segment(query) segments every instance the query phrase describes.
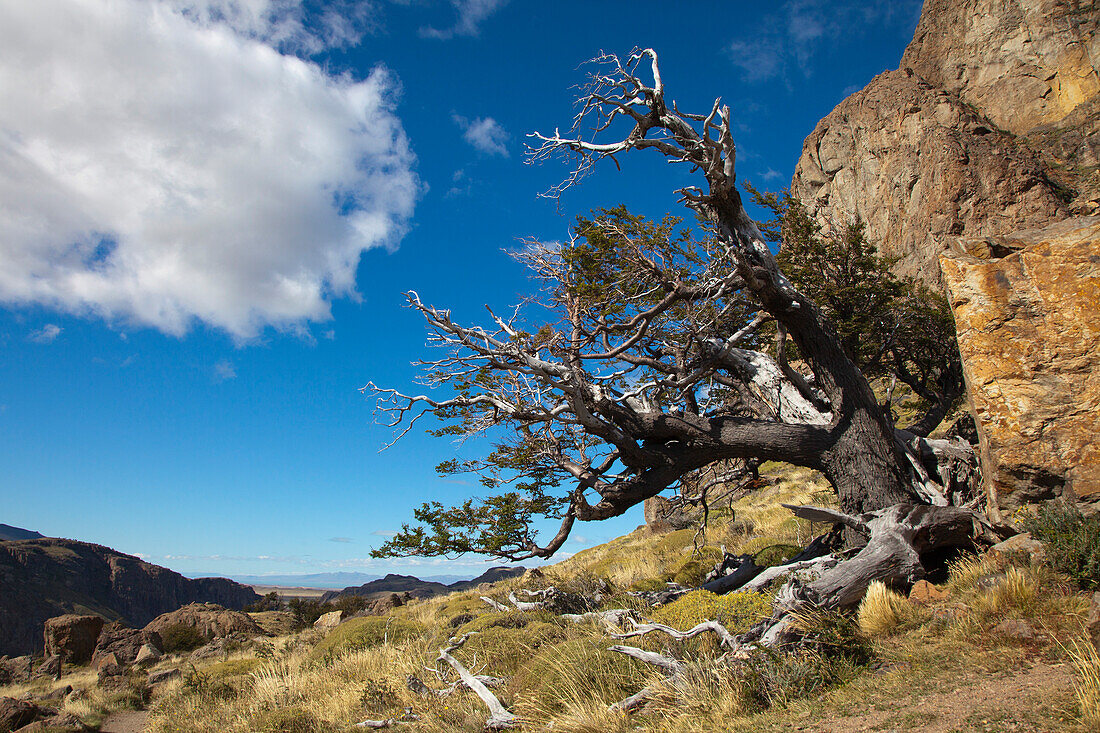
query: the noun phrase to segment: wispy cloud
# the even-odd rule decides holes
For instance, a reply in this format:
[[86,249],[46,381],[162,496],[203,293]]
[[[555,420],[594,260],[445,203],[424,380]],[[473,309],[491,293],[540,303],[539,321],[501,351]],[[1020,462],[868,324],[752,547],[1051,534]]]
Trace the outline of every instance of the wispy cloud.
[[44,325],[41,329],[31,332],[28,337],[30,341],[41,344],[48,344],[53,342],[61,333],[63,329],[55,324],[49,323]]
[[389,538],[395,536],[398,532],[391,530],[376,530],[369,533],[373,536]]
[[450,0],[458,15],[454,25],[448,28],[441,29],[427,26],[419,28],[419,32],[422,37],[445,40],[458,36],[477,36],[480,30],[479,25],[494,12],[507,4],[508,0]]
[[336,543],[351,543],[354,541],[353,538],[345,537],[331,537],[328,541]]
[[911,27],[920,11],[922,0],[787,0],[757,26],[749,29],[745,35],[730,42],[726,49],[733,64],[739,68],[745,81],[756,82],[787,78],[795,72],[807,77],[813,74],[817,57],[824,48],[873,32],[881,32],[884,27]]
[[215,382],[219,383],[232,380],[238,376],[234,364],[228,360],[220,360],[214,367],[214,378]]
[[499,123],[491,117],[477,118],[471,120],[461,115],[453,114],[451,119],[462,129],[464,139],[477,150],[488,155],[499,155],[503,157],[509,157],[509,152],[506,143],[510,136]]

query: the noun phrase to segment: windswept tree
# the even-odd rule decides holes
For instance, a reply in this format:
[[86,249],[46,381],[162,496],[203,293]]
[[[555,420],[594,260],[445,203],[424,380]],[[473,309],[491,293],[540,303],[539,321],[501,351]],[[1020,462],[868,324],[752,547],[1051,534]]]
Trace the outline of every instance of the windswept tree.
[[[842,511],[853,516],[899,504],[948,504],[946,482],[936,459],[971,460],[964,446],[946,446],[894,427],[840,333],[816,301],[784,276],[763,234],[745,210],[735,182],[735,153],[729,110],[718,101],[704,114],[683,113],[667,98],[654,50],[643,50],[623,60],[610,54],[597,58],[571,129],[567,133],[533,134],[532,161],[564,156],[574,164],[567,179],[548,195],[576,184],[599,162],[638,150],[650,150],[699,172],[700,184],[678,191],[698,225],[686,229],[680,220],[649,221],[620,208],[599,210],[578,219],[571,242],[559,245],[532,241],[518,254],[544,285],[543,291],[508,317],[490,312],[490,326],[465,325],[409,292],[409,304],[425,317],[438,358],[421,361],[431,393],[418,396],[368,384],[391,423],[406,432],[427,412],[446,422],[438,436],[489,436],[495,448],[482,459],[442,464],[442,472],[478,472],[490,496],[451,507],[428,503],[415,513],[421,525],[408,527],[376,552],[381,556],[483,553],[514,560],[550,556],[563,545],[576,521],[604,520],[718,465],[732,469],[754,460],[776,460],[820,470],[837,491]],[[546,518],[561,521],[554,536],[540,544],[535,526]]]

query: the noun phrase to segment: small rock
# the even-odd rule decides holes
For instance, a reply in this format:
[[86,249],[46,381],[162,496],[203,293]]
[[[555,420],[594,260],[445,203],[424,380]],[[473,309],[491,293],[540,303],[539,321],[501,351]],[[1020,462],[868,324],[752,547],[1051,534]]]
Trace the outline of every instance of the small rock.
[[1020,533],[995,545],[989,550],[989,554],[1007,559],[1024,556],[1033,562],[1040,562],[1046,560],[1046,552],[1043,543],[1032,538],[1029,533]]
[[59,655],[53,655],[48,657],[41,663],[37,669],[36,674],[40,676],[50,677],[56,679],[61,679],[62,660]]
[[314,628],[321,630],[329,630],[338,626],[341,622],[343,615],[343,610],[337,610],[321,615],[313,624]]
[[161,659],[162,654],[157,649],[150,644],[144,644],[140,649],[134,661],[135,665],[142,667],[151,666]]
[[73,690],[70,684],[57,688],[49,692],[38,697],[39,701],[58,703],[65,699]]
[[947,599],[948,595],[947,591],[936,586],[925,580],[919,580],[913,586],[909,594],[908,599],[911,603],[924,606],[930,605],[941,602]]
[[1035,637],[1035,631],[1032,626],[1023,620],[1015,619],[1009,619],[1002,622],[992,629],[993,633],[1012,639],[1023,641],[1030,640]]
[[182,674],[179,669],[173,668],[154,672],[153,672],[148,675],[147,682],[150,686],[180,678]]
[[120,662],[116,655],[112,652],[98,658],[94,666],[97,672],[101,672],[106,668],[117,667],[121,667]]

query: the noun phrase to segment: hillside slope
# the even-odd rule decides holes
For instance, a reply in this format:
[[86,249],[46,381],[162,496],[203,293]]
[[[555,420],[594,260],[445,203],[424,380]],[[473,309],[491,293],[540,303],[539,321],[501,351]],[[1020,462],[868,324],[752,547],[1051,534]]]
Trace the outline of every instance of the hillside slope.
[[71,540],[49,538],[0,542],[0,654],[25,654],[42,648],[42,624],[48,618],[66,613],[92,613],[140,627],[159,615],[193,602],[210,602],[237,609],[260,598],[250,588],[230,580],[219,578],[188,579],[175,572],[103,546]]

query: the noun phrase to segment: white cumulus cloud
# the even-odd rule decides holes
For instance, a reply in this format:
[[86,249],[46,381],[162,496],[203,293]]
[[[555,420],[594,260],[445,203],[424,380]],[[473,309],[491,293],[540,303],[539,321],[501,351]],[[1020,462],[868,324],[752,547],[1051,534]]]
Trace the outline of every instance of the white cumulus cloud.
[[395,80],[381,67],[362,80],[330,76],[315,64],[274,47],[349,43],[349,28],[288,29],[298,3],[287,0],[0,0],[0,226],[0,302],[15,305],[38,303],[71,312],[146,325],[182,335],[197,320],[247,339],[268,326],[291,329],[329,318],[332,298],[355,294],[355,270],[363,250],[395,244],[404,231],[420,187],[403,129],[392,109]]
[[493,117],[478,118],[471,120],[454,113],[453,120],[463,131],[463,138],[477,150],[488,155],[499,155],[503,157],[509,157],[509,152],[506,146],[509,136],[502,126]]

